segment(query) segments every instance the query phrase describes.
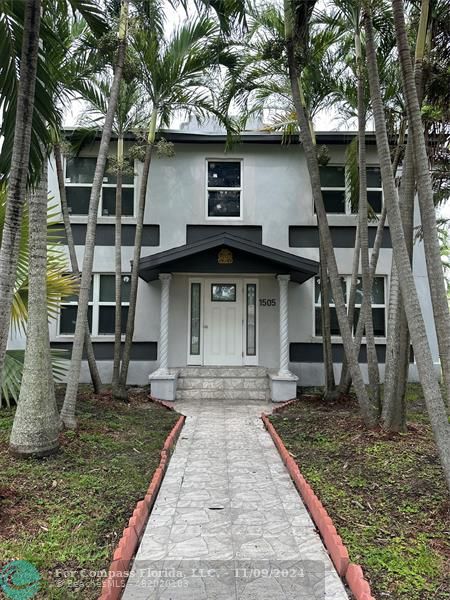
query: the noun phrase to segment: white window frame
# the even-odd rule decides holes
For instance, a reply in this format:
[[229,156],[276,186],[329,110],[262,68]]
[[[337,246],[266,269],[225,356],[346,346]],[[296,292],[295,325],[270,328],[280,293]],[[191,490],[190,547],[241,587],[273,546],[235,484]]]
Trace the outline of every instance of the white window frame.
[[[382,278],[384,283],[384,304],[374,303],[372,304],[372,308],[384,308],[384,322],[385,336],[375,336],[375,343],[382,343],[386,341],[387,321],[387,316],[388,302],[387,293],[388,289],[387,284],[387,276],[382,274],[376,274],[374,278]],[[316,276],[312,279],[313,283],[313,290],[312,299],[313,307],[312,330],[312,338],[318,340],[322,340],[323,336],[316,333],[316,309],[321,307],[321,303],[316,303],[315,292],[316,280],[321,277]],[[348,300],[351,286],[351,275],[340,275],[340,277],[344,278],[346,286],[346,297]],[[331,337],[332,341],[342,342],[342,337],[338,335],[332,335]],[[361,308],[361,304],[356,302],[354,308]],[[334,303],[330,303],[331,308],[335,307]],[[358,278],[363,277],[359,273]],[[365,335],[362,339],[365,340]]]
[[[105,175],[103,179],[102,187],[98,209],[97,218],[100,220],[115,221],[115,215],[103,215],[103,188],[109,188],[116,189],[116,184],[106,183],[107,175]],[[133,177],[133,184],[122,184],[123,189],[134,189],[133,200],[133,215],[122,215],[122,219],[125,221],[135,221],[136,219],[137,190],[136,181],[136,174]],[[92,183],[73,183],[68,180],[66,169],[67,169],[67,158],[65,158],[63,166],[64,180],[64,184],[66,188],[70,187],[77,188],[85,188],[92,189]],[[88,217],[88,214],[69,213],[71,220],[81,220],[86,221]],[[79,158],[91,158],[95,160],[97,157],[85,156],[78,157]],[[134,172],[136,173],[134,162],[133,163]]]
[[[92,322],[91,337],[96,338],[103,341],[111,339],[114,339],[114,334],[108,333],[99,333],[99,314],[101,306],[115,306],[115,301],[100,301],[100,280],[102,275],[114,275],[114,273],[103,272],[93,274],[92,285],[92,301],[89,301],[89,306],[92,306]],[[57,322],[57,338],[73,339],[74,334],[60,333],[61,318],[61,308],[64,306],[78,306],[78,301],[63,301],[60,305]],[[120,306],[129,306],[129,301],[122,301]],[[128,276],[131,277],[131,274],[127,273],[122,273],[122,277]],[[123,340],[126,334],[122,334],[122,338]]]
[[[344,191],[345,199],[345,212],[335,213],[328,212],[326,213],[332,217],[347,216],[357,216],[357,213],[352,212],[351,208],[351,204],[346,191],[346,187],[324,187],[320,186],[322,191]],[[384,201],[383,187],[367,187],[367,192],[373,192],[371,191],[381,192],[381,206],[383,209]],[[332,167],[344,167],[345,171],[345,178],[347,175],[347,171],[344,164],[329,164],[325,166]],[[380,169],[379,165],[375,164],[367,164],[365,169],[375,168]],[[313,200],[313,213],[314,211],[314,202]],[[375,213],[377,216],[381,214],[381,213]]]
[[[243,158],[221,158],[207,157],[205,160],[205,215],[207,221],[216,221],[220,222],[229,221],[243,221],[243,191],[244,187],[243,176]],[[208,185],[208,168],[209,162],[240,162],[240,187],[213,187]],[[209,202],[208,204],[209,191],[240,191],[240,215],[236,217],[228,216],[209,216]]]

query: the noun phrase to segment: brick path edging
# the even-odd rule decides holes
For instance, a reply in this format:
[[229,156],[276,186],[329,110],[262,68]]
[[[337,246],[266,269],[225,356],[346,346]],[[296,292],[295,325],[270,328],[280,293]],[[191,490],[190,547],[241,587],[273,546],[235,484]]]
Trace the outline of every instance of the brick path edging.
[[[161,485],[174,446],[185,421],[185,416],[180,416],[166,439],[160,454],[160,462],[154,473],[144,499],[138,502],[134,511],[113,554],[113,559],[110,565],[107,578],[103,581],[101,594],[98,600],[118,600],[121,596],[131,568],[133,558],[138,546]],[[166,407],[174,410],[171,406]]]
[[278,413],[282,412],[285,408],[295,403],[299,400],[298,398],[294,398],[292,399],[287,401],[280,404],[276,406],[272,409],[272,413]]
[[163,407],[169,410],[174,411],[175,409],[173,403],[170,403],[166,401],[164,401],[152,396],[153,395],[149,394],[148,397],[150,401]]
[[287,449],[267,415],[263,413],[261,418],[277,449],[298,491],[309,511],[319,531],[336,569],[340,576],[344,577],[356,600],[375,600],[371,593],[370,587],[360,566],[350,562],[348,552],[331,519],[323,505],[301,473],[297,464]]

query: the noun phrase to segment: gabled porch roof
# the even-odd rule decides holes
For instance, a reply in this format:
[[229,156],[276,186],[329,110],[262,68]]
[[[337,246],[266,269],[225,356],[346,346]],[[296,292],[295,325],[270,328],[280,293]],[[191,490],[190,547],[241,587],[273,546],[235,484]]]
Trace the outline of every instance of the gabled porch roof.
[[[319,263],[315,261],[242,238],[233,234],[224,232],[210,236],[200,241],[177,247],[139,259],[139,276],[147,282],[157,279],[159,274],[166,272],[215,273],[219,274],[260,273],[289,274],[292,281],[302,283],[317,274],[319,269]],[[230,250],[226,260],[220,260],[219,255],[221,250]]]

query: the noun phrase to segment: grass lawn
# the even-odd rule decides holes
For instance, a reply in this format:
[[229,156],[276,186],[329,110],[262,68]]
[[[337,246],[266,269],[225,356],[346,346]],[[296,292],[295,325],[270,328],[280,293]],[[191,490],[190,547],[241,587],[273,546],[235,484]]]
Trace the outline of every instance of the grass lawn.
[[[7,445],[13,418],[13,410],[0,410],[0,567],[12,559],[24,559],[34,563],[42,577],[41,591],[36,598],[59,600],[77,599],[90,600],[98,597],[102,578],[89,576],[89,571],[99,571],[108,567],[114,548],[138,500],[142,499],[159,460],[159,452],[167,436],[177,419],[177,415],[145,400],[147,392],[139,391],[134,393],[129,405],[111,400],[107,395],[94,397],[87,386],[80,386],[78,407],[79,429],[75,432],[66,431],[61,436],[61,450],[58,455],[46,459],[32,460],[14,459],[8,453]],[[57,570],[65,570],[65,576],[58,575]],[[58,393],[61,401],[63,392],[60,387]]]
[[377,600],[441,600],[450,599],[450,501],[427,418],[424,413],[421,388],[417,384],[409,387],[409,413],[408,434],[389,435],[380,431],[370,432],[364,429],[354,400],[350,399],[345,403],[330,405],[313,396],[303,396],[302,400],[271,419],[286,446],[298,463],[303,474],[319,497],[332,518],[349,551],[350,559],[362,566]]

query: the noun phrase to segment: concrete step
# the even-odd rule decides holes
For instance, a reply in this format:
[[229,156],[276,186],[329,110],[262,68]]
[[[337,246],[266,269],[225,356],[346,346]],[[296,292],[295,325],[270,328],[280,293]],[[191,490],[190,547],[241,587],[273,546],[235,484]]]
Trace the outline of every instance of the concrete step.
[[246,390],[242,389],[238,390],[222,390],[200,389],[177,389],[176,398],[177,400],[198,399],[219,399],[254,400],[267,400],[269,397],[269,390]]
[[253,378],[262,377],[266,377],[268,368],[256,366],[234,367],[200,367],[190,366],[188,367],[184,367],[179,370],[179,378],[191,377],[196,378],[215,378],[219,377],[224,378],[237,378],[248,377]]
[[177,383],[177,389],[208,389],[212,390],[253,389],[262,390],[267,389],[269,385],[268,379],[265,375],[264,377],[242,377],[238,378],[226,377],[218,377],[214,378],[210,377],[179,377]]

